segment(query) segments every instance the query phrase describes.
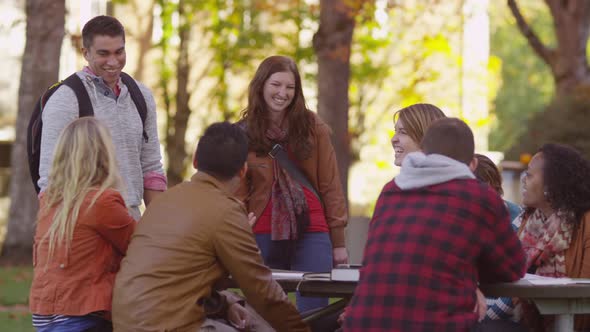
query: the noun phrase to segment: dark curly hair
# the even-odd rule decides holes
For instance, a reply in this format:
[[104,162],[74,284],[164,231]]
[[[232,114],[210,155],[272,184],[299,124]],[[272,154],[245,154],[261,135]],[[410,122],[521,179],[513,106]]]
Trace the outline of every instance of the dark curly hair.
[[543,179],[545,186],[546,194],[546,198],[551,206],[555,211],[561,211],[566,212],[567,219],[576,226],[580,223],[585,213],[590,210],[590,162],[582,156],[582,154],[573,148],[565,145],[548,143],[544,145],[538,150],[542,155],[544,161],[543,172]]

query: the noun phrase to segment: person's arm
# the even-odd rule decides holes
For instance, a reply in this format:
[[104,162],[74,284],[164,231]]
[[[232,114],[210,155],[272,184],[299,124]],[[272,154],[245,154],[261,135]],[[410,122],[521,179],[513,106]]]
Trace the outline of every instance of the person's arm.
[[148,142],[143,142],[141,150],[140,160],[142,169],[144,184],[144,195],[143,195],[145,206],[149,205],[150,201],[157,195],[153,192],[162,192],[166,190],[167,186],[167,180],[163,168],[157,126],[156,104],[150,91],[143,84],[138,83],[146,102],[147,108],[147,112],[144,129],[148,137]]
[[481,282],[508,282],[517,280],[524,276],[526,269],[526,256],[518,238],[512,228],[507,211],[500,198],[489,195],[491,202],[489,206],[485,208],[488,213],[486,219],[481,221],[482,225],[481,232],[478,236],[482,239],[482,250],[478,263],[479,277]]
[[49,99],[42,111],[42,119],[43,125],[41,139],[39,173],[40,177],[38,183],[39,186],[43,192],[47,186],[49,173],[52,165],[54,154],[54,150],[59,136],[64,128],[72,121],[78,118],[78,100],[73,90],[69,86],[61,85]]
[[224,215],[224,220],[216,225],[215,236],[213,240],[215,252],[221,263],[228,271],[243,292],[248,302],[276,331],[305,331],[309,330],[299,314],[284,292],[280,285],[273,280],[271,272],[263,263],[244,209],[241,205],[236,202],[230,205]]
[[156,196],[162,193],[162,191],[150,190],[144,188],[144,197],[143,195],[144,202],[146,206],[147,207]]
[[334,265],[340,264],[344,264],[348,262],[348,255],[345,246],[345,239],[344,230],[347,223],[347,207],[345,197],[342,189],[335,152],[331,142],[330,133],[328,126],[322,123],[316,124],[316,138],[318,161],[318,189],[324,205],[326,220],[330,231],[330,235],[333,248],[333,255]]
[[122,196],[118,192],[106,189],[96,201],[90,210],[87,218],[90,222],[91,226],[106,240],[112,244],[121,255],[125,254],[136,225],[135,221],[128,211]]

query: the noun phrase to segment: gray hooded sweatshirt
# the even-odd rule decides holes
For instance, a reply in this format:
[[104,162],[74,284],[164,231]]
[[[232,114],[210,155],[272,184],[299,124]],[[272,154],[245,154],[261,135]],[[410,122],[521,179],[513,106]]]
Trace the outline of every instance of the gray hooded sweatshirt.
[[403,161],[400,173],[394,180],[398,187],[403,190],[415,189],[447,182],[456,179],[475,179],[475,176],[467,165],[451,158],[438,154],[432,154],[426,155],[420,151],[407,154]]

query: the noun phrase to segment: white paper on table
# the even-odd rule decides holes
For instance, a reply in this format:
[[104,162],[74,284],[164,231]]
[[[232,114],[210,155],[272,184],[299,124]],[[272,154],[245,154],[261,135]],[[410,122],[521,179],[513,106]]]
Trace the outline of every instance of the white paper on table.
[[580,284],[590,284],[590,279],[580,279],[564,278],[560,278],[546,277],[527,273],[523,279],[528,281],[534,285],[557,285]]
[[284,271],[286,272],[280,271],[282,272],[272,272],[272,275],[274,279],[278,279],[295,280],[301,280],[303,276],[304,272],[292,272]]

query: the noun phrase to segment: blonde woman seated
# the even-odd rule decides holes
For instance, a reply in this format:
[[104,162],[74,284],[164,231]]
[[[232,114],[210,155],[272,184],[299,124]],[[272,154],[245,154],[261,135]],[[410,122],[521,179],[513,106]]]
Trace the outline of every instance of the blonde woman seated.
[[[556,144],[545,144],[532,158],[523,180],[523,204],[526,210],[513,222],[519,226],[519,237],[527,256],[527,268],[529,273],[551,277],[590,278],[590,162],[577,151],[568,146]],[[550,316],[540,316],[533,305],[523,301],[522,307],[526,323],[536,331],[546,331],[552,324]],[[576,315],[575,331],[590,329],[590,320],[588,315]]]
[[29,300],[34,326],[38,332],[53,331],[111,331],[110,316],[113,283],[121,260],[125,253],[135,226],[135,221],[128,212],[119,190],[121,183],[110,136],[106,128],[95,117],[84,117],[70,123],[62,132],[57,143],[47,189],[40,195],[40,208],[34,240],[33,258],[34,274]]

